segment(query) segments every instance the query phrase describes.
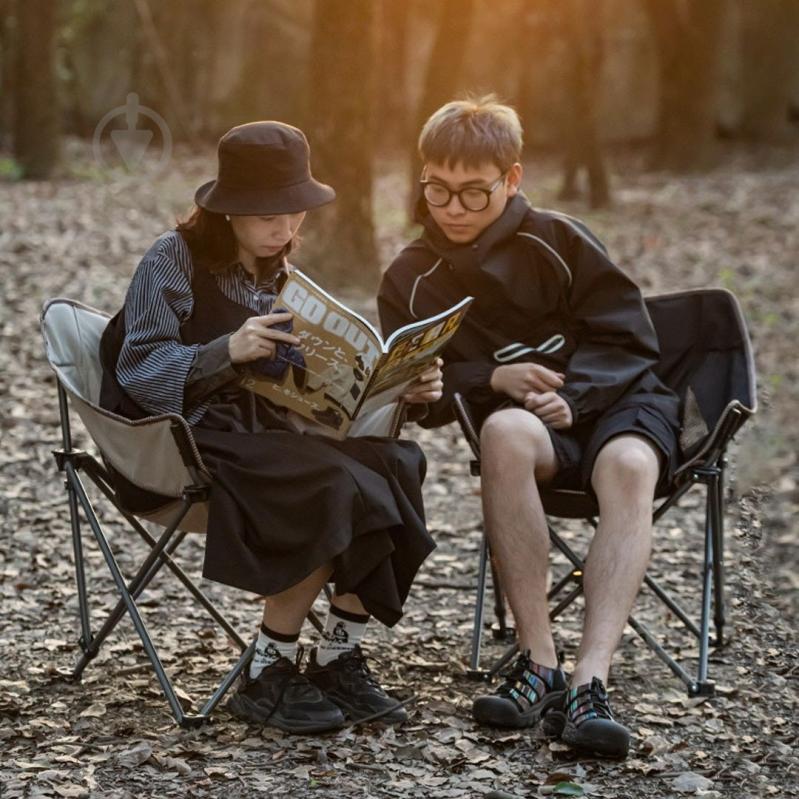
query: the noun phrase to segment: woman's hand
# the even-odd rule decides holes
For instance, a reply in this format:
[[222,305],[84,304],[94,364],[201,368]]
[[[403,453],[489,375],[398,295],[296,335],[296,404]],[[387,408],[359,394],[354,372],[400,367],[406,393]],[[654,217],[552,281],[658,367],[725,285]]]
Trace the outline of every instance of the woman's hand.
[[273,359],[276,354],[278,342],[283,342],[293,346],[299,346],[301,342],[299,338],[289,333],[274,329],[273,325],[287,322],[292,319],[292,313],[284,312],[248,318],[239,329],[229,337],[229,351],[232,364],[243,363],[252,361],[262,358]]
[[406,403],[415,404],[435,402],[441,398],[443,390],[443,378],[441,370],[443,362],[439,357],[426,371],[409,386],[408,391],[404,394],[402,398]]
[[542,365],[533,363],[516,364],[499,366],[493,371],[490,381],[490,385],[493,391],[506,394],[519,403],[525,403],[527,396],[532,392],[540,394],[553,391],[563,386],[564,374],[552,370]]
[[540,418],[542,422],[549,425],[554,429],[567,429],[572,426],[573,420],[571,408],[565,399],[553,391],[541,393],[531,392],[524,398],[524,407]]

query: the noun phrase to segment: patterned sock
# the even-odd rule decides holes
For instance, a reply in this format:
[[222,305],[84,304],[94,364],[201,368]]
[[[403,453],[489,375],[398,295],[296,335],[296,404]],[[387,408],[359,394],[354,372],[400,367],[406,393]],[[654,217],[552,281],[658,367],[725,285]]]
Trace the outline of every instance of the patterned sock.
[[276,632],[272,630],[262,623],[260,629],[254,655],[250,663],[249,672],[250,679],[256,679],[263,669],[277,661],[281,656],[293,660],[296,654],[299,633],[288,635]]
[[346,611],[331,605],[330,609],[316,654],[316,662],[321,666],[326,665],[343,653],[350,651],[360,642],[370,617],[366,614],[357,614]]

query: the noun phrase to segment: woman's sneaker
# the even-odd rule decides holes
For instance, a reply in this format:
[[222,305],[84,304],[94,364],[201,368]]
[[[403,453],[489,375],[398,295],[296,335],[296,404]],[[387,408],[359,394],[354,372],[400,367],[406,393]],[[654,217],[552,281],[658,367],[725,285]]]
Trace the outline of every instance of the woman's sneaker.
[[408,714],[399,701],[387,695],[371,672],[361,648],[357,645],[351,650],[343,653],[322,667],[316,660],[316,649],[312,650],[305,676],[333,702],[338,706],[348,718],[354,721],[376,720],[386,724],[398,724],[407,720]]
[[614,719],[609,704],[607,692],[601,680],[595,676],[589,684],[585,684],[566,692],[562,707],[548,713],[544,721],[544,731],[551,735],[559,735],[562,741],[580,750],[604,757],[625,758],[629,749],[630,731]]
[[318,733],[341,728],[346,721],[340,709],[300,672],[297,665],[286,657],[282,657],[263,669],[256,678],[250,678],[247,672],[243,674],[238,689],[226,704],[232,715],[252,723],[272,726],[291,733]]
[[473,717],[480,724],[497,727],[518,728],[533,727],[550,709],[562,707],[566,684],[562,670],[540,666],[530,659],[529,652],[520,653],[514,664],[507,670],[500,673],[505,679],[492,695],[480,696],[473,701]]

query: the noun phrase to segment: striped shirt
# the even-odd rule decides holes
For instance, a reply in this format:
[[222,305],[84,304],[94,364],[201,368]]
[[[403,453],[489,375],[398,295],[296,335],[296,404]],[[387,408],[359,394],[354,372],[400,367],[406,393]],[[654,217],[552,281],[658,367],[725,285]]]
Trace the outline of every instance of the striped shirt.
[[[181,342],[180,327],[192,314],[194,302],[191,286],[194,266],[189,248],[181,234],[172,229],[159,237],[142,259],[135,272],[126,296],[124,309],[125,337],[117,364],[117,380],[128,395],[143,408],[152,413],[174,413],[184,415],[190,424],[196,424],[201,419],[209,404],[208,399],[189,408],[184,408],[184,393],[193,369],[208,345],[186,345]],[[274,286],[275,276],[256,285],[251,276],[238,261],[215,274],[218,287],[228,299],[260,315],[269,314],[276,296]]]

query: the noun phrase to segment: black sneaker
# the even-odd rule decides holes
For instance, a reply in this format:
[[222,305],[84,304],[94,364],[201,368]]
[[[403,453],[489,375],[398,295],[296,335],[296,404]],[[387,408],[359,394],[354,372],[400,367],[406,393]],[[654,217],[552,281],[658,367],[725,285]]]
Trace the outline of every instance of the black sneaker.
[[273,726],[290,733],[318,733],[341,728],[346,721],[340,709],[300,672],[297,665],[286,657],[282,657],[263,669],[257,678],[253,679],[245,671],[236,693],[227,701],[227,708],[234,716],[252,723]]
[[323,667],[316,662],[316,649],[312,650],[305,676],[333,702],[341,709],[348,718],[354,721],[376,720],[388,724],[398,724],[407,720],[408,714],[404,707],[396,700],[387,695],[371,672],[361,648],[357,645],[351,650],[343,653]]
[[562,706],[566,686],[565,677],[559,668],[554,669],[541,666],[530,659],[529,652],[520,653],[514,664],[508,669],[499,673],[505,680],[492,695],[481,696],[474,699],[472,712],[475,720],[480,724],[497,727],[522,728],[534,726],[549,710]]
[[544,725],[545,733],[559,735],[562,741],[576,748],[596,755],[617,758],[625,758],[629,749],[630,731],[614,719],[609,704],[607,692],[601,680],[595,676],[589,684],[585,684],[566,692],[562,707],[547,714]]

